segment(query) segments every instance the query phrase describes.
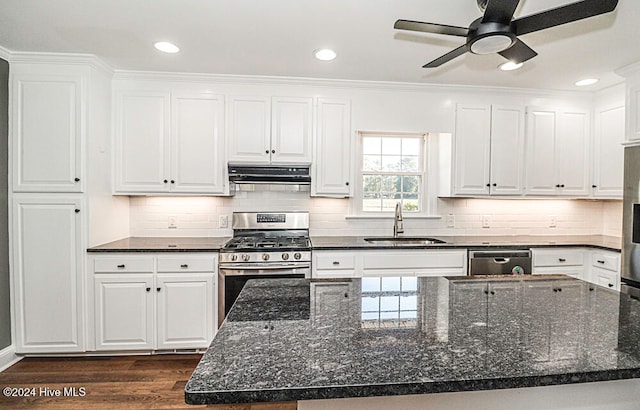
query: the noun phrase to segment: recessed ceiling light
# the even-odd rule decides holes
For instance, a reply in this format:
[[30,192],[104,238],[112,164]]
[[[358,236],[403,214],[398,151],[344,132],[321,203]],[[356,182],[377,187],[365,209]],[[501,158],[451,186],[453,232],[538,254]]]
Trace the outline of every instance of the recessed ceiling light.
[[522,62],[518,63],[516,63],[512,61],[507,61],[509,62],[504,63],[499,66],[500,69],[504,71],[508,71],[515,70],[523,66],[523,64]]
[[316,59],[323,61],[330,61],[335,59],[337,55],[336,52],[330,49],[319,49],[314,51],[314,55]]
[[586,78],[588,79],[583,79],[576,82],[575,85],[578,86],[585,86],[592,85],[598,82],[600,80],[596,78]]
[[167,53],[176,53],[180,51],[179,47],[178,47],[172,43],[168,42],[156,42],[155,44],[154,42],[154,47],[160,51]]

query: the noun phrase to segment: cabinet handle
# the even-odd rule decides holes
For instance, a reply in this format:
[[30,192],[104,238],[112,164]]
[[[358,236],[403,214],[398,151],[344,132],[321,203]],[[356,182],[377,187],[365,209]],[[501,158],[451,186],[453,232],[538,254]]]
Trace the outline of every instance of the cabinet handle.
[[74,211],[75,213],[79,213],[80,211],[81,210],[76,208]]
[[150,292],[151,288],[149,287],[147,287],[146,290],[146,292]]
[[489,293],[489,291],[488,290],[484,290],[484,294],[488,295]]
[[559,258],[558,261],[561,262],[566,262],[566,259],[564,258]]
[[188,264],[181,264],[180,267],[183,268],[188,268]]
[[274,154],[275,154],[275,150],[272,150],[271,153]]
[[118,267],[116,268],[123,269],[125,268],[125,264],[121,264],[116,266]]
[[175,184],[175,180],[171,180],[170,182],[171,184]]
[[161,288],[159,287],[156,288],[157,292],[160,292]]
[[333,263],[332,261],[333,265],[338,265],[341,263],[338,261],[333,261]]
[[592,188],[597,188],[597,185],[592,185]]
[[563,184],[561,184],[560,187],[563,188],[566,186]]
[[555,186],[556,188],[560,188],[560,184],[556,184]]
[[487,182],[486,187],[490,187],[491,186],[489,182],[488,184]]
[[76,182],[79,182],[80,180],[80,178],[76,178],[78,177],[74,178],[75,183]]
[[605,264],[605,261],[603,260],[597,260],[597,263],[604,264]]
[[498,185],[495,183],[494,183],[491,185],[495,187]]

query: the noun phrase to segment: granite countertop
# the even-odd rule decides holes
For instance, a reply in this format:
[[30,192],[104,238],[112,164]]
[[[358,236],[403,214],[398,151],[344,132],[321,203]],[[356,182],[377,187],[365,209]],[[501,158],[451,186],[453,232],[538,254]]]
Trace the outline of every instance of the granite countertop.
[[376,277],[346,280],[275,279],[249,281],[186,385],[185,397],[188,404],[212,404],[320,399],[414,394],[543,386],[640,377],[640,302],[620,293],[578,280],[559,275],[543,279],[527,280],[518,277],[483,279],[433,277],[423,278]]
[[566,247],[575,246],[596,248],[620,252],[621,248],[621,237],[598,235],[571,235],[545,236],[541,235],[503,236],[453,236],[437,235],[433,236],[425,235],[425,236],[443,240],[444,244],[416,245],[385,245],[375,244],[365,241],[365,236],[311,236],[313,250],[363,249],[425,249],[469,248],[492,247]]
[[130,237],[114,241],[87,249],[88,252],[215,252],[219,251],[230,238],[226,237]]

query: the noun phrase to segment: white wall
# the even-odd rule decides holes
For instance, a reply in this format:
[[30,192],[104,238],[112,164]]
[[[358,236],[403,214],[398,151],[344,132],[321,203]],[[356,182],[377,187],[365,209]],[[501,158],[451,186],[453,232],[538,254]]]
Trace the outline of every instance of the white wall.
[[[391,235],[393,223],[391,219],[346,219],[350,208],[348,199],[310,198],[308,192],[273,191],[265,190],[238,193],[235,197],[131,197],[130,236],[231,236],[231,229],[218,229],[219,215],[230,215],[234,211],[257,211],[306,210],[310,212],[310,230],[312,235]],[[454,229],[446,227],[446,218],[436,219],[418,219],[404,218],[405,235],[583,235],[600,234],[621,236],[621,201],[560,200],[550,199],[533,200],[481,199],[439,199],[438,210],[441,215],[453,214],[455,221]],[[176,216],[178,221],[177,229],[168,229],[168,216]],[[482,215],[490,215],[490,228],[482,228]],[[551,216],[555,216],[558,224],[555,228],[549,227]]]

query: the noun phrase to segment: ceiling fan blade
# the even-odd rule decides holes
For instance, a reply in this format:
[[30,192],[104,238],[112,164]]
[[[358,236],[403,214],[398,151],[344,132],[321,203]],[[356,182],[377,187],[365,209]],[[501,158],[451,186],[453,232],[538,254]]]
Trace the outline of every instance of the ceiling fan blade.
[[424,65],[423,64],[423,68],[433,68],[438,67],[443,64],[467,52],[467,45],[465,44],[461,46],[438,58]]
[[484,23],[489,22],[494,22],[508,24],[511,22],[514,13],[518,5],[520,0],[489,0],[485,10],[482,22]]
[[423,22],[404,20],[397,20],[394,25],[394,29],[399,29],[413,31],[459,36],[466,37],[468,33],[468,28],[462,27]]
[[498,53],[507,59],[516,63],[521,63],[526,61],[536,56],[538,54],[522,41],[517,39],[515,43],[509,48]]
[[545,29],[575,21],[595,16],[613,11],[617,5],[618,0],[583,0],[553,9],[548,10],[540,13],[527,16],[517,19],[512,22],[512,26],[516,35],[521,35]]

